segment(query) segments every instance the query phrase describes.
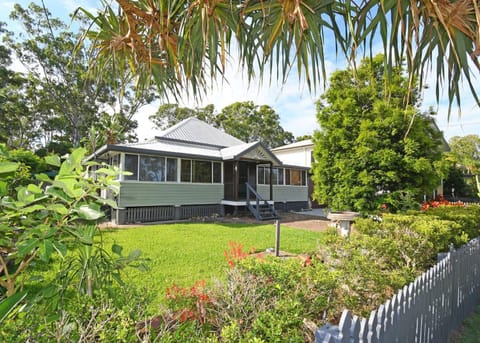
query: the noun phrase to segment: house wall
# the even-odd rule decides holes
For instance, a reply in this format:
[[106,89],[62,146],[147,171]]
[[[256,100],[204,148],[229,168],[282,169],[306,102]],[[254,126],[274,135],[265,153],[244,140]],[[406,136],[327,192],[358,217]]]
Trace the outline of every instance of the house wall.
[[274,153],[284,164],[291,165],[296,165],[300,166],[311,167],[311,153],[313,149],[310,147],[303,147],[301,148],[282,151],[275,151]]
[[224,184],[176,183],[133,182],[121,182],[120,193],[118,199],[118,205],[120,208],[145,206],[169,206],[211,204],[219,204],[224,196]]
[[[277,185],[273,185],[273,200],[276,202],[308,202],[308,186],[290,186],[292,185],[285,186]],[[257,191],[264,199],[269,200],[270,195],[269,185],[257,185]]]

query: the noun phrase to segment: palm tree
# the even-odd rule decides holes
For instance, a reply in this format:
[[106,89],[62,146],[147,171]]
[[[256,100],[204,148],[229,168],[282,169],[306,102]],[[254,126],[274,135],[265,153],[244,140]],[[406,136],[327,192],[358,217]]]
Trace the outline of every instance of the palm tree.
[[140,89],[154,83],[162,97],[177,96],[184,90],[191,91],[194,96],[201,96],[211,79],[216,80],[223,77],[228,56],[234,47],[238,48],[239,64],[244,69],[249,80],[267,75],[283,81],[295,66],[299,75],[305,78],[310,89],[325,81],[325,34],[334,36],[337,53],[345,56],[354,67],[357,54],[377,54],[371,48],[374,41],[383,44],[387,74],[397,65],[403,63],[409,73],[412,86],[417,82],[423,83],[425,76],[436,64],[437,101],[442,83],[447,83],[450,105],[455,102],[459,105],[461,100],[459,84],[463,80],[467,82],[476,101],[480,102],[472,82],[472,68],[476,74],[480,69],[479,59],[480,51],[480,11],[477,0],[208,0],[116,0],[115,6],[105,0],[103,11],[95,15],[81,8],[94,22],[84,36],[92,41],[94,70],[101,72],[107,64],[113,64],[119,72],[132,78]]

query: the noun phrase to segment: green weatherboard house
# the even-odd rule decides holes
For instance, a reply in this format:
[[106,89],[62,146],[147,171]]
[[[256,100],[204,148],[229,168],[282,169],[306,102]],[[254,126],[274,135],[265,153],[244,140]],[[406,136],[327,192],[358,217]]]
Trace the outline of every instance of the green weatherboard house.
[[238,208],[247,209],[259,220],[277,218],[277,210],[300,210],[308,207],[308,167],[285,165],[261,142],[246,143],[195,118],[189,118],[162,132],[152,140],[140,143],[105,145],[96,151],[90,158],[118,166],[122,170],[129,171],[133,175],[122,175],[120,179],[120,192],[116,199],[119,208],[113,212],[113,220],[118,224],[186,219],[201,216],[223,215],[236,212]]

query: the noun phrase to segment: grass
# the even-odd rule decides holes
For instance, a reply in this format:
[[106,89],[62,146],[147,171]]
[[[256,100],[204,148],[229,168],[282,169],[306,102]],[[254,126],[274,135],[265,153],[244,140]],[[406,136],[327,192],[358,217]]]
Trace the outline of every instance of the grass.
[[[134,228],[104,231],[103,236],[106,249],[113,243],[121,245],[125,254],[134,249],[139,249],[143,252],[142,256],[150,259],[149,267],[151,268],[147,273],[136,270],[128,270],[125,279],[127,283],[151,290],[156,294],[156,303],[160,303],[164,296],[166,287],[170,287],[174,284],[185,287],[193,285],[198,280],[205,280],[207,284],[212,283],[214,278],[221,279],[228,265],[223,252],[229,249],[229,242],[233,241],[242,244],[244,251],[248,252],[252,247],[257,251],[263,251],[267,248],[273,248],[275,244],[275,225],[222,224],[200,223],[183,223],[181,224],[168,224],[145,226]],[[296,253],[313,252],[322,233],[296,229],[281,226],[281,250]]]
[[479,342],[480,338],[480,305],[475,310],[467,319],[463,321],[461,329],[456,333],[454,338],[449,342],[454,343],[475,343]]

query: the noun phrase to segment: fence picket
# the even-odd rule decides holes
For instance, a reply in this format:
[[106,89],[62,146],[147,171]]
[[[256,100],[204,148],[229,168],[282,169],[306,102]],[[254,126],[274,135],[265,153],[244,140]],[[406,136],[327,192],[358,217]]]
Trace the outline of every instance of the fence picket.
[[449,334],[455,328],[473,311],[480,301],[480,236],[455,251],[451,249],[449,253],[435,265],[396,293],[376,310],[372,311],[368,319],[353,316],[347,309],[342,314],[338,332],[319,329],[316,334],[316,343],[347,342],[413,342],[417,343],[446,342]]

